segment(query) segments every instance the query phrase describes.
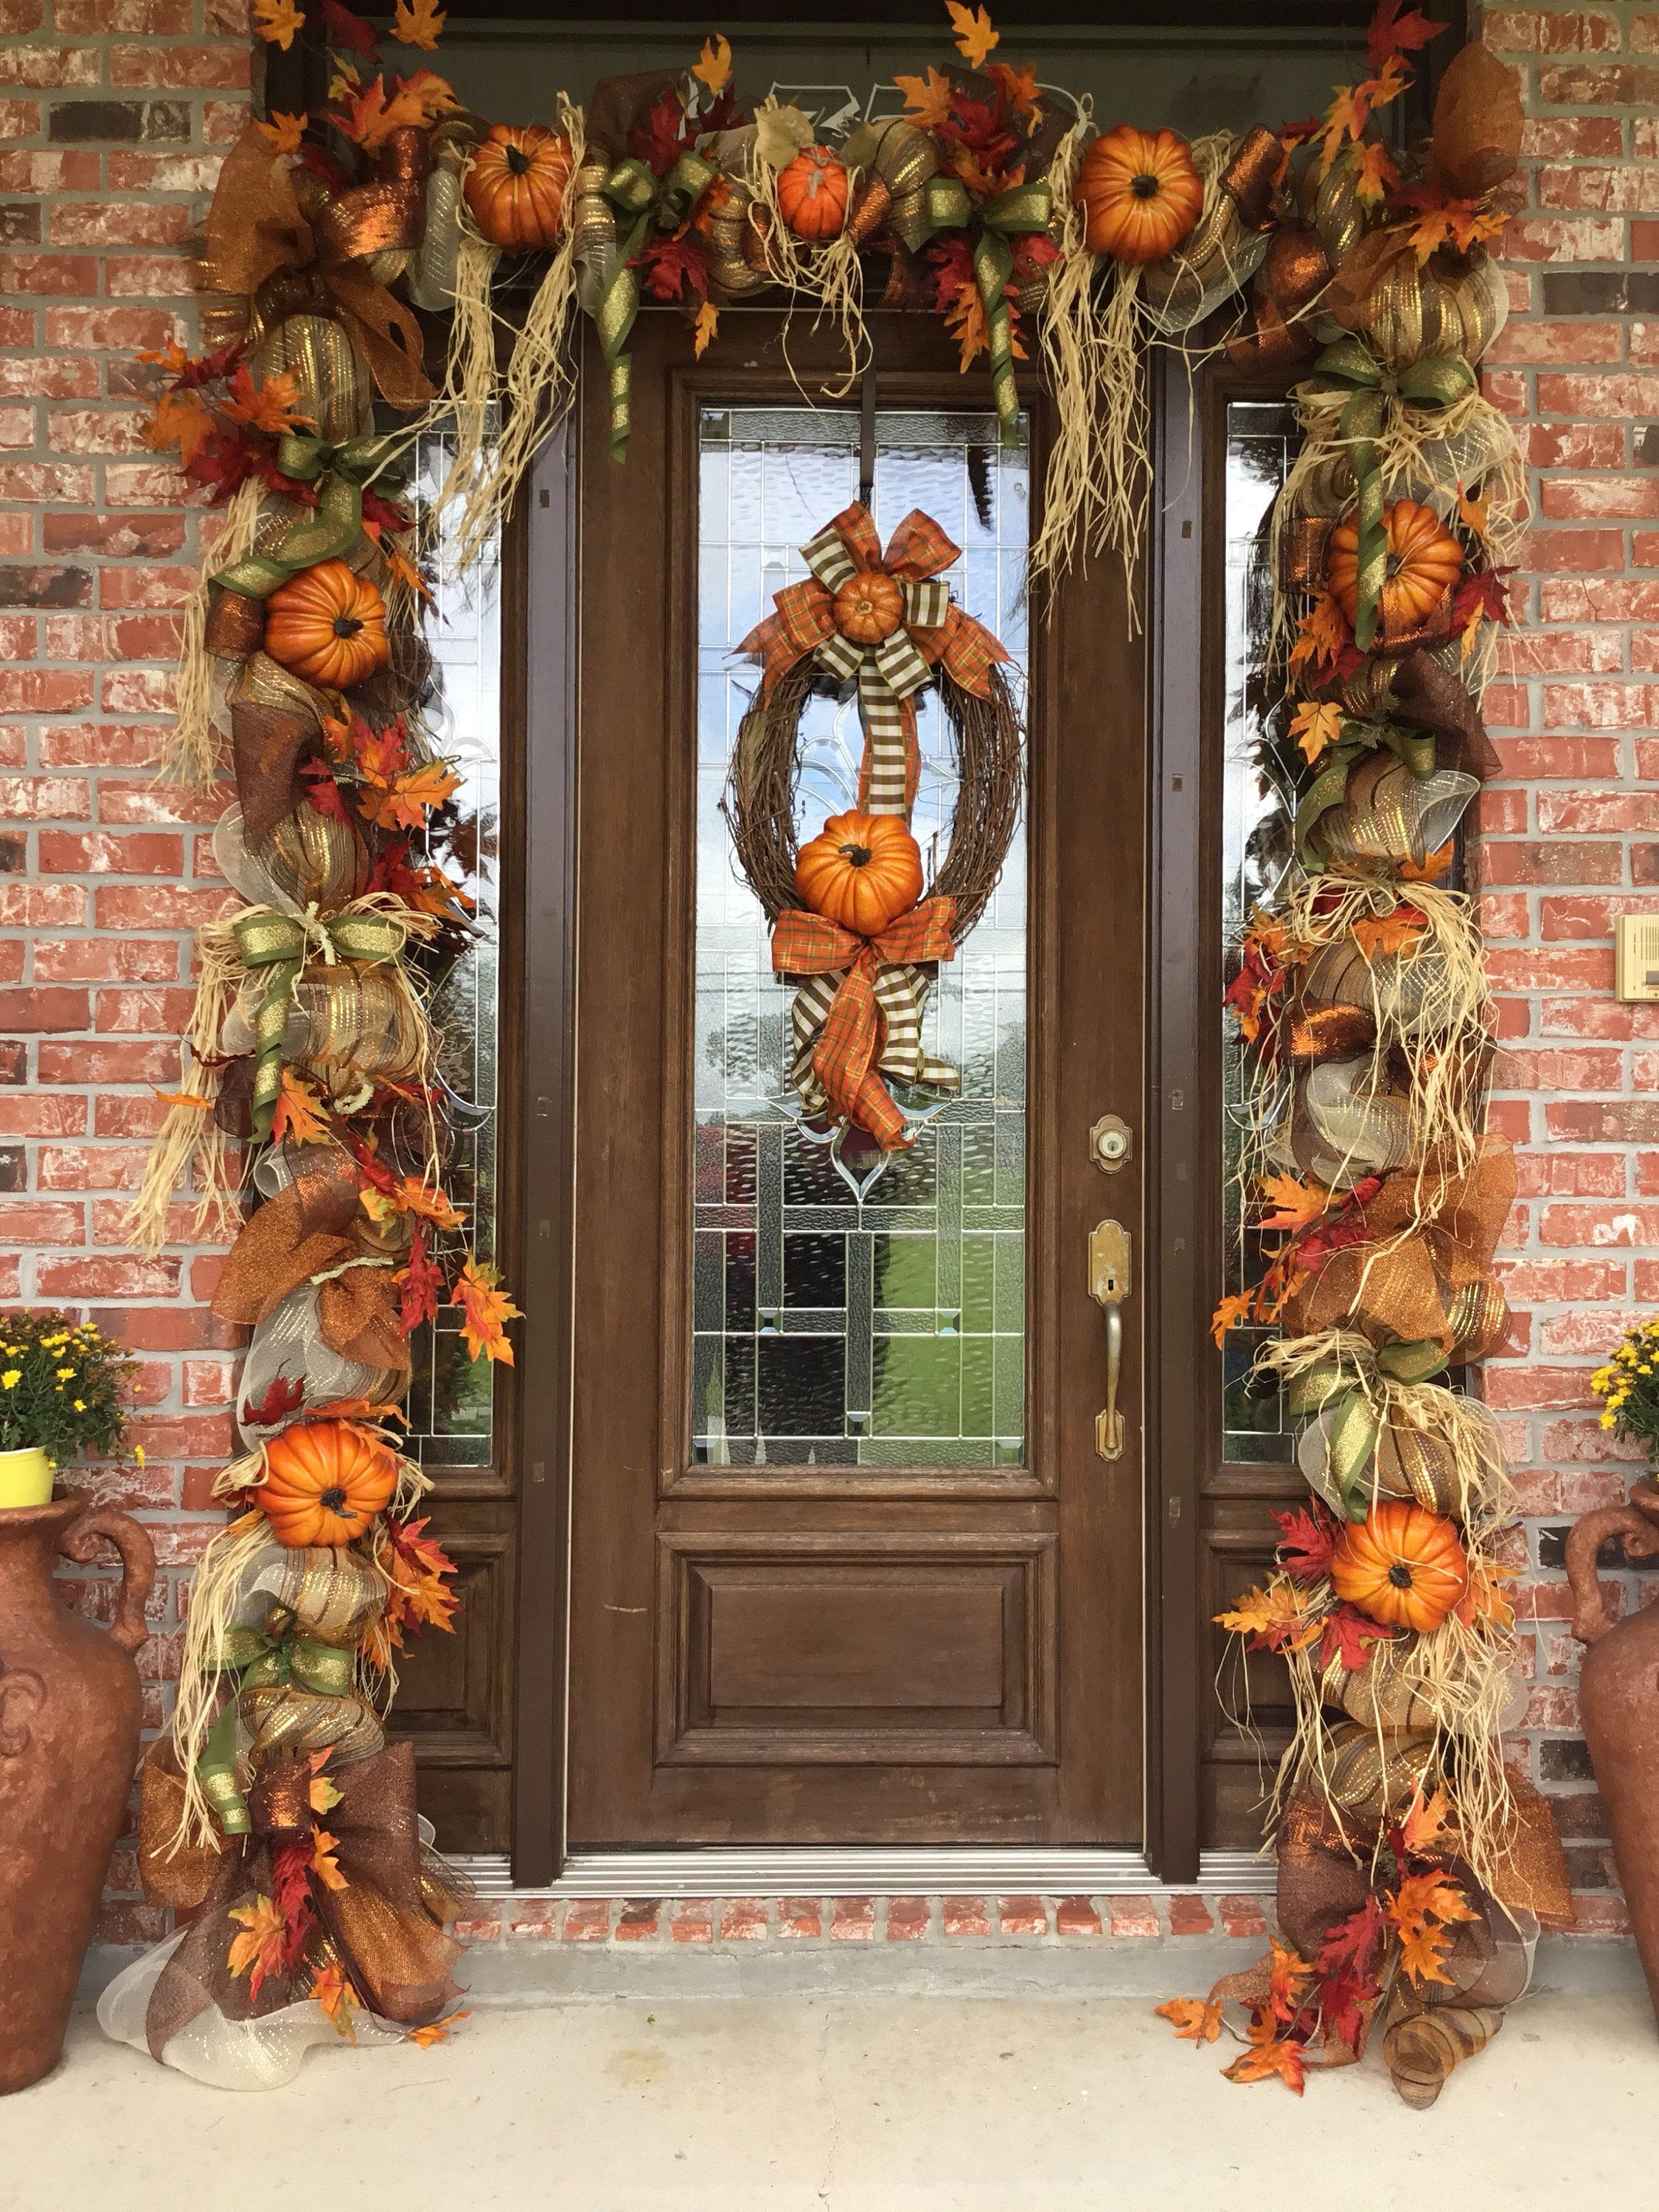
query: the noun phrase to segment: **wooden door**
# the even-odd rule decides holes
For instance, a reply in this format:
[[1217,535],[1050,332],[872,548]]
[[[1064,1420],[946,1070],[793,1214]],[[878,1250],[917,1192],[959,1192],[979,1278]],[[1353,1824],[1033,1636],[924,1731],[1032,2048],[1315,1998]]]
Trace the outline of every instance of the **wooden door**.
[[[626,466],[608,460],[605,378],[586,363],[580,440],[568,1835],[570,1844],[1137,1842],[1142,1832],[1141,1316],[1146,1308],[1137,1130],[1143,1093],[1143,675],[1115,560],[1068,580],[1030,638],[1029,774],[1024,827],[994,908],[942,975],[932,1019],[963,1066],[963,1091],[861,1202],[790,1120],[781,1073],[789,992],[768,972],[759,909],[734,873],[718,799],[748,672],[728,675],[729,649],[800,566],[796,548],[857,494],[859,395],[815,415],[804,398],[829,364],[800,322],[732,314],[715,356],[696,366],[678,319],[644,314],[633,336],[633,433]],[[1018,580],[1046,425],[1033,392],[1033,453],[1000,452],[982,383],[965,385],[932,326],[878,316],[876,515],[884,537],[919,503],[965,549],[952,589],[1025,655]],[[1095,1449],[1106,1388],[1106,1327],[1086,1283],[1088,1233],[1109,1216],[1129,1231],[1139,1277],[1123,1309],[1125,1451],[1109,1463]],[[823,702],[799,804],[812,835],[856,759],[855,708]],[[1129,1159],[1109,1174],[1091,1158],[1091,1127],[1112,1113],[1132,1130]],[[930,769],[919,805],[948,815],[949,760],[923,725]]]

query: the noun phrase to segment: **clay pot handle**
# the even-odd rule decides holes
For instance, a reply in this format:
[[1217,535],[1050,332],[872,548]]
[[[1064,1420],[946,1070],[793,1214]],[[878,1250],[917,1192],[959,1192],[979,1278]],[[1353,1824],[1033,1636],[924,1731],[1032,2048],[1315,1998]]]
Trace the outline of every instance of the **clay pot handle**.
[[91,1561],[96,1538],[104,1537],[112,1543],[121,1556],[124,1571],[118,1607],[108,1633],[126,1651],[136,1654],[149,1638],[144,1611],[155,1580],[155,1559],[153,1541],[146,1530],[126,1514],[112,1508],[95,1508],[86,1512],[61,1535],[58,1547],[64,1555],[84,1565]]
[[1607,1614],[1597,1577],[1596,1561],[1601,1545],[1613,1535],[1643,1540],[1629,1547],[1638,1556],[1647,1556],[1655,1537],[1654,1524],[1631,1504],[1589,1511],[1577,1522],[1565,1540],[1565,1560],[1566,1573],[1576,1603],[1571,1634],[1583,1644],[1593,1644],[1618,1624]]

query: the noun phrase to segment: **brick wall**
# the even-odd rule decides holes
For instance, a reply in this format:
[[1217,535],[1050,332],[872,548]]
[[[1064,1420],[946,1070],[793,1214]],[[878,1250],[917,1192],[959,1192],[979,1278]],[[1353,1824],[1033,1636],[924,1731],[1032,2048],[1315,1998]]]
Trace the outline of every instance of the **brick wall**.
[[[141,445],[134,351],[194,337],[185,245],[245,110],[251,63],[241,0],[0,0],[0,1297],[74,1303],[117,1327],[142,1354],[147,1469],[112,1473],[108,1493],[147,1512],[166,1567],[149,1654],[154,1718],[177,1644],[179,1582],[214,1526],[208,1484],[231,1443],[225,1406],[232,1338],[204,1310],[216,1261],[186,1249],[149,1263],[124,1251],[118,1224],[158,1111],[150,1085],[171,1083],[189,998],[189,930],[220,903],[204,834],[219,805],[152,786],[170,697],[175,608],[209,544],[211,524]],[[1520,74],[1528,109],[1528,210],[1509,233],[1513,317],[1493,356],[1487,385],[1527,444],[1536,516],[1526,591],[1528,625],[1487,706],[1509,775],[1481,803],[1478,863],[1507,1058],[1497,1114],[1519,1146],[1522,1189],[1504,1260],[1516,1321],[1508,1358],[1487,1370],[1519,1472],[1526,1524],[1515,1540],[1536,1654],[1525,1754],[1560,1807],[1589,1926],[1620,1924],[1572,1695],[1576,1661],[1559,1566],[1563,1528],[1577,1511],[1618,1498],[1628,1472],[1589,1410],[1585,1377],[1635,1304],[1659,1304],[1659,1017],[1612,1002],[1612,916],[1624,906],[1659,907],[1659,738],[1645,734],[1659,697],[1659,14],[1620,4],[1489,9],[1484,35]],[[122,1862],[103,1932],[116,1940],[152,1931]]]

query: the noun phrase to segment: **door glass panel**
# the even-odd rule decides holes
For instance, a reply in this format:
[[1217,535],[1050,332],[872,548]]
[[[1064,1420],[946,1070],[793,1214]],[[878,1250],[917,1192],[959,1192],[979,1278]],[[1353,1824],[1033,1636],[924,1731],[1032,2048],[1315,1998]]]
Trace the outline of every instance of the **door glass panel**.
[[[1224,501],[1225,629],[1222,864],[1224,957],[1235,973],[1240,939],[1256,906],[1272,903],[1291,856],[1290,829],[1295,800],[1264,764],[1267,719],[1273,702],[1267,689],[1273,588],[1267,535],[1271,510],[1299,439],[1293,409],[1285,402],[1234,401],[1228,405]],[[1224,1461],[1276,1463],[1291,1459],[1292,1445],[1278,1391],[1252,1377],[1253,1361],[1274,1330],[1255,1324],[1229,1329],[1224,1340]],[[1261,1277],[1266,1261],[1246,1223],[1239,1166],[1251,1109],[1247,1104],[1245,1048],[1232,1016],[1224,1013],[1222,1200],[1227,1291],[1236,1293]]]
[[[993,900],[929,994],[925,1048],[961,1071],[960,1095],[900,1091],[901,1103],[926,1121],[860,1199],[825,1145],[804,1127],[789,1076],[793,989],[772,975],[764,913],[740,875],[721,801],[737,730],[757,679],[755,665],[732,654],[783,586],[807,574],[799,549],[859,494],[858,415],[802,407],[705,410],[701,423],[692,1457],[706,1463],[1017,1466],[1023,1457],[1026,874],[1022,828]],[[1028,537],[1029,450],[1000,446],[994,415],[881,411],[873,512],[884,543],[912,507],[928,513],[963,550],[945,577],[957,601],[1002,638],[1024,684],[1027,623],[1020,592]],[[862,743],[856,701],[824,695],[805,707],[796,817],[800,841],[854,803]],[[948,838],[955,790],[951,731],[936,696],[921,704],[921,781],[912,823],[930,879]]]

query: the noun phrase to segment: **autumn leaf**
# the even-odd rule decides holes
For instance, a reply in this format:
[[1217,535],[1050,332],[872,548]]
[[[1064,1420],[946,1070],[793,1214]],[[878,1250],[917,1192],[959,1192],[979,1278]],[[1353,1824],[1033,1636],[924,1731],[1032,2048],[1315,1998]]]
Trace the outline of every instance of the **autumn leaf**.
[[964,374],[981,353],[989,351],[989,332],[977,283],[971,278],[962,281],[944,311],[945,325],[958,343],[960,371]]
[[1347,1973],[1369,1980],[1385,1935],[1385,1919],[1381,1900],[1372,1893],[1355,1912],[1330,1928],[1318,1957],[1316,1971],[1323,1979]]
[[311,1869],[325,1887],[332,1891],[344,1890],[349,1885],[333,1856],[338,1847],[338,1839],[325,1829],[317,1826],[311,1832]]
[[1372,112],[1393,102],[1412,81],[1413,71],[1399,57],[1390,55],[1368,87]]
[[641,252],[640,264],[645,272],[645,289],[651,297],[671,305],[690,295],[702,301],[707,298],[708,285],[708,256],[700,242],[694,238],[676,236],[649,240]]
[[1372,85],[1369,82],[1356,87],[1340,86],[1325,112],[1321,134],[1322,149],[1317,174],[1323,179],[1346,143],[1360,139],[1370,115]]
[[1257,1225],[1264,1231],[1301,1231],[1320,1218],[1331,1206],[1331,1191],[1314,1181],[1304,1183],[1294,1176],[1285,1173],[1260,1178],[1265,1202],[1275,1209],[1270,1215],[1265,1215]]
[[1353,924],[1351,934],[1369,963],[1382,957],[1397,957],[1414,949],[1428,927],[1425,919],[1417,908],[1403,902],[1384,915],[1364,917]]
[[273,1109],[270,1133],[274,1141],[288,1140],[300,1145],[330,1141],[331,1129],[327,1111],[317,1092],[289,1067],[283,1066],[282,1087]]
[[457,1230],[463,1226],[465,1215],[457,1209],[439,1186],[405,1175],[401,1180],[386,1174],[383,1182],[376,1178],[359,1192],[360,1203],[379,1225],[385,1226],[398,1215],[409,1212],[432,1222],[441,1230]]
[[228,393],[221,404],[226,416],[273,436],[300,428],[315,428],[315,419],[298,411],[300,395],[297,371],[283,372],[267,377],[256,388],[250,368],[244,362],[236,368]]
[[1310,662],[1318,669],[1334,663],[1351,641],[1352,634],[1338,603],[1328,592],[1322,592],[1313,606],[1300,618],[1297,638],[1291,648],[1288,665],[1292,677]]
[[732,51],[728,40],[719,33],[704,41],[698,62],[691,70],[690,76],[705,86],[711,95],[717,96],[725,89],[732,76]]
[[404,1335],[435,1318],[443,1282],[441,1273],[430,1261],[424,1225],[417,1223],[414,1231],[407,1264],[395,1273],[392,1279],[400,1288],[399,1326]]
[[1448,27],[1444,24],[1431,21],[1414,8],[1400,14],[1402,0],[1379,0],[1367,32],[1368,59],[1372,70],[1380,70],[1392,56],[1419,49]]
[[380,1561],[391,1582],[392,1611],[397,1615],[398,1643],[400,1648],[402,1626],[432,1626],[453,1633],[453,1617],[459,1603],[451,1586],[457,1571],[454,1562],[436,1541],[424,1534],[430,1516],[412,1522],[386,1522],[389,1547]]
[[181,465],[187,465],[210,434],[213,426],[198,391],[192,389],[165,392],[158,402],[154,417],[141,428],[145,443],[159,453],[177,448]]
[[418,830],[423,827],[427,812],[442,805],[460,786],[462,778],[446,761],[435,761],[386,779],[367,770],[361,795],[361,810],[367,819],[380,828]]
[[1450,1942],[1445,1931],[1454,1923],[1476,1921],[1478,1915],[1456,1882],[1437,1869],[1406,1876],[1387,1903],[1388,1914],[1400,1935],[1401,1966],[1413,1982],[1449,1984],[1451,1978],[1443,1969]]
[[409,126],[423,128],[460,105],[448,82],[433,73],[422,69],[408,80],[394,79],[393,90],[388,98],[380,75],[361,90],[347,92],[344,110],[333,117],[342,133],[368,153],[377,152],[394,131]]
[[1316,1499],[1310,1506],[1281,1513],[1274,1510],[1272,1516],[1281,1532],[1277,1560],[1286,1571],[1300,1581],[1316,1581],[1325,1574],[1332,1557],[1339,1529],[1334,1516]]
[[296,116],[275,111],[270,120],[258,122],[257,127],[274,152],[280,155],[292,155],[299,152],[309,119],[308,112]]
[[249,2001],[256,2000],[266,1978],[279,1969],[287,1929],[286,1920],[271,1897],[258,1893],[251,1904],[230,1908],[227,1916],[245,1931],[232,1939],[226,1962],[233,1978],[247,1974],[250,1981]]
[[1234,1607],[1212,1616],[1218,1624],[1235,1633],[1259,1639],[1259,1647],[1276,1651],[1304,1649],[1317,1632],[1317,1623],[1304,1622],[1299,1592],[1288,1578],[1275,1577],[1266,1588],[1253,1588],[1237,1601]]
[[294,5],[294,0],[252,0],[252,14],[254,29],[260,39],[287,52],[306,20],[304,13]]
[[308,1790],[308,1803],[313,1813],[325,1815],[343,1801],[343,1794],[323,1770],[332,1753],[333,1746],[310,1755],[313,1774]]
[[1312,1970],[1296,1951],[1275,1936],[1270,1936],[1271,1966],[1270,1971],[1269,2001],[1273,2017],[1281,2024],[1289,2026],[1300,2008],[1306,1985],[1312,1978]]
[[408,2039],[424,2049],[431,2047],[447,2040],[454,2026],[471,2016],[470,2010],[462,2009],[448,2015],[440,2021],[410,2030]]
[[954,32],[956,46],[974,70],[981,67],[992,50],[1000,43],[1000,36],[983,5],[972,9],[961,4],[959,0],[945,0],[947,13]]
[[468,1259],[449,1303],[462,1309],[464,1317],[461,1334],[474,1361],[487,1354],[491,1361],[515,1364],[513,1349],[505,1334],[505,1323],[524,1316],[499,1287],[500,1277],[495,1267]]
[[333,1961],[317,1971],[311,1980],[310,1995],[314,1998],[341,2038],[355,2043],[353,2012],[357,1996],[339,1962]]
[[1041,101],[1033,64],[1022,70],[1003,63],[990,63],[986,72],[998,88],[1009,107],[1032,123],[1041,116]]
[[1472,1559],[1464,1596],[1455,1609],[1456,1617],[1466,1628],[1485,1620],[1501,1630],[1511,1627],[1514,1622],[1514,1606],[1501,1584],[1516,1576],[1516,1569],[1489,1560]]
[[695,358],[701,359],[717,334],[720,318],[720,309],[714,302],[705,301],[699,306],[693,325]]
[[430,51],[435,49],[447,21],[446,11],[435,4],[435,0],[413,0],[412,7],[404,0],[396,0],[392,35],[397,43]]
[[1197,2045],[1214,2043],[1219,2035],[1223,2007],[1219,2002],[1212,2002],[1193,1998],[1176,1998],[1154,2008],[1157,2015],[1171,2021],[1177,2039],[1190,2039]]
[[1211,1326],[1212,1337],[1218,1349],[1221,1348],[1226,1333],[1234,1327],[1248,1322],[1253,1317],[1254,1298],[1250,1291],[1224,1296],[1218,1304],[1212,1316]]
[[1224,2077],[1237,2082],[1246,2083],[1277,2077],[1299,2095],[1303,2094],[1305,2075],[1303,2045],[1276,2038],[1273,2033],[1274,2023],[1270,2014],[1263,2014],[1249,2032],[1250,2047],[1224,2070]]
[[1310,765],[1316,765],[1328,750],[1340,741],[1346,717],[1342,707],[1337,702],[1306,701],[1297,707],[1292,717],[1290,732]]
[[155,1090],[155,1095],[163,1103],[171,1108],[190,1109],[210,1112],[215,1110],[214,1102],[197,1095],[185,1092],[169,1092]]
[[1408,860],[1400,865],[1399,874],[1402,881],[1422,883],[1436,883],[1449,872],[1454,856],[1454,842],[1449,838],[1446,842],[1427,855],[1421,863]]
[[893,83],[904,100],[909,118],[923,130],[931,130],[947,121],[952,92],[949,80],[930,64],[925,77],[895,75]]
[[356,52],[372,64],[375,57],[376,36],[374,27],[344,4],[343,0],[322,0],[322,11],[331,46]]
[[305,1404],[305,1383],[301,1379],[277,1374],[258,1401],[245,1400],[237,1419],[241,1428],[276,1426]]
[[1400,184],[1400,173],[1387,148],[1378,141],[1363,141],[1353,148],[1354,186],[1355,197],[1364,205],[1373,207],[1382,202],[1389,191]]
[[1450,1808],[1446,1791],[1438,1786],[1425,1801],[1419,1782],[1402,1826],[1402,1834],[1407,1850],[1416,1855],[1431,1851],[1440,1844],[1449,1820]]
[[1369,1644],[1393,1640],[1388,1632],[1346,1601],[1321,1619],[1317,1663],[1322,1671],[1337,1660],[1351,1673],[1360,1672],[1369,1662]]

